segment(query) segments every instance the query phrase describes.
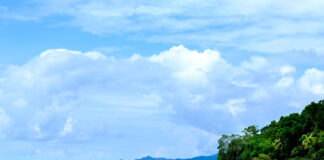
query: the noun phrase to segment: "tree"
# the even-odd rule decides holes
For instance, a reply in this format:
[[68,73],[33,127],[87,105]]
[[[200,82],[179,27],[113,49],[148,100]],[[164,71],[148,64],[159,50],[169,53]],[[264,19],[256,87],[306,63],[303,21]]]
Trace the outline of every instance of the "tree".
[[244,147],[244,143],[242,139],[242,136],[235,134],[231,134],[233,135],[222,135],[222,136],[218,141],[219,145],[218,148],[219,151],[217,160],[237,160],[239,156],[242,152]]
[[258,127],[254,125],[251,126],[247,127],[249,128],[244,128],[244,130],[242,131],[244,134],[244,136],[243,136],[245,140],[247,140],[253,136],[254,136],[258,134],[260,130],[256,128]]

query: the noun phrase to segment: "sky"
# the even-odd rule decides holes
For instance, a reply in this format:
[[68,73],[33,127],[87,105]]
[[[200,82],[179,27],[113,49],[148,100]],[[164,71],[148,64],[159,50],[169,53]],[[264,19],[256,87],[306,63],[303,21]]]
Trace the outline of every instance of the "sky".
[[91,160],[131,160],[147,156],[174,158],[184,158],[217,153],[218,139],[223,134],[239,133],[244,128],[250,125],[264,126],[273,120],[278,120],[280,116],[302,111],[303,107],[313,101],[318,101],[324,98],[324,14],[324,0],[288,0],[284,1],[270,0],[205,0],[201,1],[191,0],[134,0],[0,0],[0,149],[0,157],[13,160],[52,160]]

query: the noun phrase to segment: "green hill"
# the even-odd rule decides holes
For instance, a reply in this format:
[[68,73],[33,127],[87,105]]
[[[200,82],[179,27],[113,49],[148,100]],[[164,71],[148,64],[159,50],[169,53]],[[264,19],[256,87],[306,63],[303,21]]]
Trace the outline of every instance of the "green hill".
[[317,160],[324,160],[324,99],[316,103],[313,102],[305,107],[301,114],[293,113],[287,116],[282,116],[278,122],[274,121],[260,130],[255,126],[250,126],[242,131],[243,134],[222,135],[222,136],[219,140],[219,145],[218,147],[219,151],[217,160],[272,160],[282,160],[286,159],[295,160],[304,160],[308,159]]

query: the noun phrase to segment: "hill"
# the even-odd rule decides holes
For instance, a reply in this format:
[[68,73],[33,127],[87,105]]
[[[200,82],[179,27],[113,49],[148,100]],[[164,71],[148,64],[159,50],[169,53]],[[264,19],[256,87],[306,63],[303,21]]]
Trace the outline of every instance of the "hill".
[[135,159],[138,160],[216,160],[217,158],[217,153],[216,155],[206,156],[202,156],[186,159],[178,159],[180,158],[176,159],[172,159],[160,158],[154,158],[149,156],[139,159]]
[[322,100],[317,103],[313,102],[305,107],[301,114],[293,113],[287,116],[282,116],[278,122],[274,121],[260,130],[255,126],[250,126],[244,129],[241,134],[223,135],[219,140],[219,147],[218,160],[287,160],[285,159],[294,160],[324,160],[324,100]]

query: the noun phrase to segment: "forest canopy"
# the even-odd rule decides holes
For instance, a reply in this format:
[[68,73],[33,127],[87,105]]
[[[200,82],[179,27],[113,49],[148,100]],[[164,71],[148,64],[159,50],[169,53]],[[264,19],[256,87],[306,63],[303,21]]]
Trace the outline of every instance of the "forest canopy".
[[250,126],[244,129],[241,134],[223,135],[219,140],[219,144],[218,149],[219,151],[217,160],[281,160],[285,159],[294,160],[306,160],[310,159],[319,160],[324,159],[324,100],[322,100],[317,103],[313,102],[305,107],[301,114],[293,113],[287,116],[282,116],[278,122],[273,121],[268,125],[259,130],[257,126]]

